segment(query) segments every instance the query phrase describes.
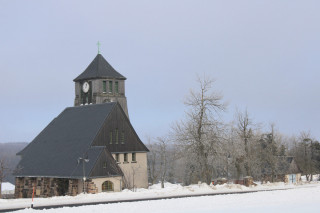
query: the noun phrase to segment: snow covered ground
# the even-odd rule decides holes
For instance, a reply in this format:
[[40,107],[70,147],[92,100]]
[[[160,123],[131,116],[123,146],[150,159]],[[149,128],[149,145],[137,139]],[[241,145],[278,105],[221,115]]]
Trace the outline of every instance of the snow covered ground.
[[[293,189],[280,191],[264,191],[256,193],[221,195],[185,198],[150,201],[144,201],[128,203],[104,204],[91,206],[71,207],[67,207],[56,209],[41,210],[50,213],[53,212],[65,213],[74,212],[80,213],[97,212],[107,212],[118,213],[129,212],[133,213],[137,212],[142,213],[147,213],[151,212],[156,213],[167,213],[171,212],[180,213],[202,213],[221,212],[225,213],[244,212],[248,213],[255,212],[263,213],[266,212],[278,213],[288,212],[293,213],[300,212],[318,212],[320,205],[320,184],[316,185],[310,185],[310,187],[302,188],[297,187]],[[26,209],[24,210],[16,211],[20,213],[38,212],[39,210]],[[138,191],[133,194],[140,194]]]
[[[69,196],[46,198],[34,198],[34,206],[53,205],[58,205],[72,203],[112,201],[125,200],[143,198],[151,198],[168,196],[187,195],[236,192],[259,190],[264,192],[254,193],[230,195],[224,195],[205,197],[189,198],[166,200],[152,201],[148,201],[90,206],[47,210],[49,212],[103,212],[112,208],[116,213],[127,208],[131,212],[137,212],[140,207],[150,212],[149,206],[154,212],[200,212],[221,211],[225,212],[223,208],[227,208],[231,211],[238,209],[250,209],[251,207],[256,210],[260,206],[264,208],[270,206],[269,208],[279,208],[284,209],[283,205],[299,205],[305,205],[311,202],[310,206],[316,207],[320,207],[320,185],[317,181],[311,184],[293,185],[287,185],[283,183],[278,183],[259,185],[255,187],[247,187],[240,185],[232,184],[228,184],[213,186],[209,186],[206,184],[183,186],[175,184],[166,183],[164,189],[161,189],[160,184],[153,185],[148,189],[137,189],[136,193],[129,190],[113,193],[83,194],[73,197]],[[24,208],[29,207],[31,203],[31,199],[0,199],[0,209],[15,208]],[[266,192],[263,190],[270,190],[272,189],[289,189],[291,190]],[[36,210],[27,209],[19,212],[31,212]]]
[[[315,174],[317,175],[313,175],[313,180],[316,181],[320,181],[320,174]],[[301,176],[302,183],[303,182],[307,182],[307,180],[306,176]]]
[[8,182],[3,182],[1,185],[1,190],[2,194],[14,194],[15,187],[16,186]]

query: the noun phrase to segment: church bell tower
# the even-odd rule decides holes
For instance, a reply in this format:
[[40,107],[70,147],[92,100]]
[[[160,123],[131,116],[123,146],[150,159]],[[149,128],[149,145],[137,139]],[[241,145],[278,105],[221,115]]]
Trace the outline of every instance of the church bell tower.
[[75,85],[75,97],[74,106],[79,106],[91,104],[99,104],[109,102],[119,102],[119,103],[127,116],[129,118],[128,114],[127,101],[125,94],[125,82],[126,78],[115,70],[105,59],[99,52],[94,59],[89,65],[78,77],[74,79]]

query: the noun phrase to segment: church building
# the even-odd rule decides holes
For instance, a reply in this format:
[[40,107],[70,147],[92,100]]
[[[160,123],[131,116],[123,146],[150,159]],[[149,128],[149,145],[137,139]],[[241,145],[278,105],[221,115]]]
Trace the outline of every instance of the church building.
[[93,193],[119,191],[125,188],[148,188],[147,165],[147,148],[141,141],[130,122],[128,114],[127,102],[125,94],[125,82],[126,78],[119,73],[105,60],[103,56],[99,53],[85,70],[79,76],[74,79],[75,85],[75,94],[74,107],[68,107],[49,123],[30,144],[16,155],[22,156],[15,173],[16,177],[15,198],[31,198],[34,189],[35,197],[46,197],[66,195],[76,195],[80,193]]

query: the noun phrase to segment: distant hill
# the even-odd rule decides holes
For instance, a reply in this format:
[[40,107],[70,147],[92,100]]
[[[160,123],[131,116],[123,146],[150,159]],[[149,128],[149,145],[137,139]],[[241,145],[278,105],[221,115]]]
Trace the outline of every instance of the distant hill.
[[6,181],[11,182],[9,183],[15,184],[14,176],[11,175],[12,169],[13,171],[20,160],[20,156],[16,156],[16,153],[20,151],[29,144],[26,142],[11,142],[9,143],[0,143],[0,159],[5,159],[7,165],[11,171],[6,179]]

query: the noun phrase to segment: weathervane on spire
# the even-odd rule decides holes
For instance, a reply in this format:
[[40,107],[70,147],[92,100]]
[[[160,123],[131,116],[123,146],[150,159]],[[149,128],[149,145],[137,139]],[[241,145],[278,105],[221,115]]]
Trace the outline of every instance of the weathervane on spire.
[[99,41],[97,42],[98,50],[98,54],[100,54],[100,45],[101,45]]

